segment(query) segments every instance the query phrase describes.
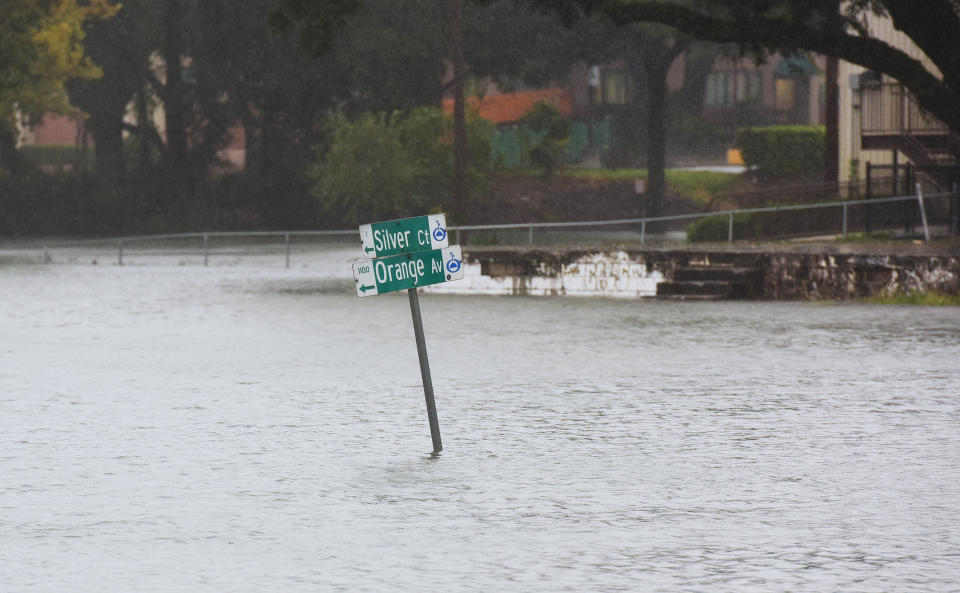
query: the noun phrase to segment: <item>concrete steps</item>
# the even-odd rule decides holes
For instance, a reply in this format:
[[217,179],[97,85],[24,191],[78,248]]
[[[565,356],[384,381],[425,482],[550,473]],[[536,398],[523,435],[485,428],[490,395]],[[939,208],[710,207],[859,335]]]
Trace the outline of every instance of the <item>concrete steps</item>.
[[757,299],[762,297],[762,273],[758,267],[741,265],[733,262],[694,262],[675,271],[673,280],[657,283],[657,297],[662,299],[689,300]]

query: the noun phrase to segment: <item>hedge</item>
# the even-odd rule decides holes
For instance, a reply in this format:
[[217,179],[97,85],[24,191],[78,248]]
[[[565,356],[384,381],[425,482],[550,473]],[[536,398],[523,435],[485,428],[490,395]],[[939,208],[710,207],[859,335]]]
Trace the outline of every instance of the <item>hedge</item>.
[[738,130],[735,147],[741,150],[745,165],[751,168],[755,167],[763,178],[799,177],[823,171],[824,162],[825,126],[767,126],[744,128]]

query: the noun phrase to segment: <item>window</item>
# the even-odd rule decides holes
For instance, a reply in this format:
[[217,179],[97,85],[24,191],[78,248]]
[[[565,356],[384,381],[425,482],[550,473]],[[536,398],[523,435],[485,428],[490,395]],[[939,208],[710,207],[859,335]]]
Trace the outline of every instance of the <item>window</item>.
[[615,71],[604,71],[602,74],[602,99],[605,104],[623,104],[627,103],[628,76],[625,72]]
[[780,111],[793,111],[795,107],[796,97],[796,83],[795,79],[779,78],[775,80],[776,102],[776,109]]
[[754,72],[750,73],[749,80],[748,99],[755,100],[760,100],[762,97],[762,79],[761,74],[758,70]]
[[726,88],[727,86],[727,72],[712,72],[708,75],[706,83],[705,100],[707,105],[711,107],[721,107],[727,104]]
[[705,104],[710,107],[727,107],[737,103],[761,98],[761,77],[759,72],[753,71],[716,71],[708,74],[705,91]]

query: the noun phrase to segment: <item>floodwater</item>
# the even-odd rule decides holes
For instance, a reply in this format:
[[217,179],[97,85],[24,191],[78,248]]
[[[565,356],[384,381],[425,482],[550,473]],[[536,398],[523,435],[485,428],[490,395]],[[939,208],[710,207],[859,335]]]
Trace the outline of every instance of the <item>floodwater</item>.
[[407,298],[404,294],[358,299],[349,278],[352,250],[334,249],[303,258],[289,270],[273,261],[233,259],[205,268],[170,258],[145,261],[0,266],[0,592],[393,591],[958,591],[960,578],[960,309],[798,303],[685,303],[564,298],[420,296],[445,450],[433,458]]

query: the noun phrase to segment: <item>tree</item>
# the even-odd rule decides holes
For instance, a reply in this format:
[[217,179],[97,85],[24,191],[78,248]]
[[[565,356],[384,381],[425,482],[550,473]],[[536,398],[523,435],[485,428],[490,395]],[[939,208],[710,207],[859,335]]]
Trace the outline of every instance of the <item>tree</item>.
[[[135,133],[142,143],[154,149],[162,149],[161,140],[153,128],[147,115],[149,99],[147,95],[151,53],[154,47],[156,17],[151,10],[151,4],[142,0],[126,0],[113,18],[104,20],[89,20],[85,26],[87,52],[102,71],[102,76],[95,78],[75,78],[68,81],[67,87],[71,103],[88,114],[86,125],[94,140],[96,171],[103,176],[115,178],[125,171],[124,131]],[[138,107],[137,126],[126,122],[124,118],[131,101],[136,98]],[[148,159],[144,157],[141,161],[141,169],[145,169]],[[141,146],[141,155],[150,154],[145,146]]]
[[571,128],[569,120],[562,116],[554,105],[540,101],[534,104],[518,123],[534,134],[534,138],[530,138],[528,133],[524,133],[524,143],[530,145],[527,155],[532,165],[541,170],[544,177],[549,177],[563,161],[570,136]]
[[107,18],[117,10],[105,0],[92,0],[82,3],[72,0],[1,0],[0,5],[0,164],[12,169],[18,169],[16,150],[15,121],[17,111],[29,121],[51,111],[63,113],[69,111],[64,85],[69,77],[96,77],[101,73],[84,53],[82,23],[89,18]]
[[[365,221],[407,217],[424,211],[448,206],[454,178],[454,158],[451,150],[453,121],[436,107],[420,107],[409,113],[378,114],[366,113],[352,121],[341,115],[334,124],[330,147],[309,174],[315,181],[314,192],[321,201],[324,209],[339,216],[344,223],[353,224]],[[483,188],[493,166],[491,144],[492,124],[473,115],[467,119],[468,144],[474,148],[467,172],[470,187]]]
[[572,24],[575,37],[583,41],[586,54],[593,61],[607,61],[620,58],[625,62],[635,83],[636,91],[631,108],[645,107],[646,159],[648,178],[646,194],[646,215],[654,217],[664,215],[666,191],[666,162],[668,111],[668,73],[675,60],[694,44],[694,39],[672,28],[654,23],[629,23],[617,25],[608,19],[582,15]]
[[[465,139],[463,88],[467,78],[478,80],[489,77],[514,84],[518,80],[542,82],[570,65],[572,44],[563,42],[570,37],[557,18],[532,10],[526,0],[498,0],[483,2],[420,0],[329,0],[311,5],[300,0],[281,0],[274,14],[274,22],[280,29],[297,33],[300,44],[316,56],[324,55],[337,65],[340,108],[351,118],[365,112],[406,111],[421,105],[439,105],[447,91],[454,88],[454,143],[457,182],[452,189],[456,198],[451,206],[456,214],[466,210],[468,158],[481,158]],[[452,65],[452,77],[448,76],[448,65]]]
[[655,217],[664,215],[666,187],[666,165],[668,73],[672,64],[691,44],[692,39],[674,29],[653,24],[631,25],[630,44],[633,50],[630,54],[634,61],[641,64],[647,91],[647,128],[648,138],[647,157],[648,185],[646,191],[647,215]]
[[257,211],[261,220],[273,226],[295,227],[314,223],[315,201],[309,194],[309,184],[304,172],[315,159],[314,146],[323,140],[322,122],[333,108],[338,74],[329,59],[313,59],[298,50],[293,39],[272,33],[266,19],[273,0],[205,0],[198,5],[197,28],[203,32],[194,43],[190,71],[196,82],[196,96],[208,130],[215,132],[214,122],[242,125],[246,141],[245,170],[228,181],[237,187],[231,198],[245,201],[248,209]]
[[[835,57],[893,77],[907,88],[924,108],[956,132],[960,131],[960,54],[955,43],[960,36],[960,4],[954,0],[850,0],[837,9],[838,0],[753,0],[737,2],[722,0],[675,1],[617,0],[602,2],[595,0],[572,0],[564,4],[570,18],[594,10],[601,10],[617,23],[658,22],[670,26],[699,39],[740,44],[743,49],[761,55],[769,51],[789,52],[805,50]],[[890,17],[894,27],[914,42],[927,56],[943,77],[938,76],[906,52],[870,34],[866,18],[871,15]]]

